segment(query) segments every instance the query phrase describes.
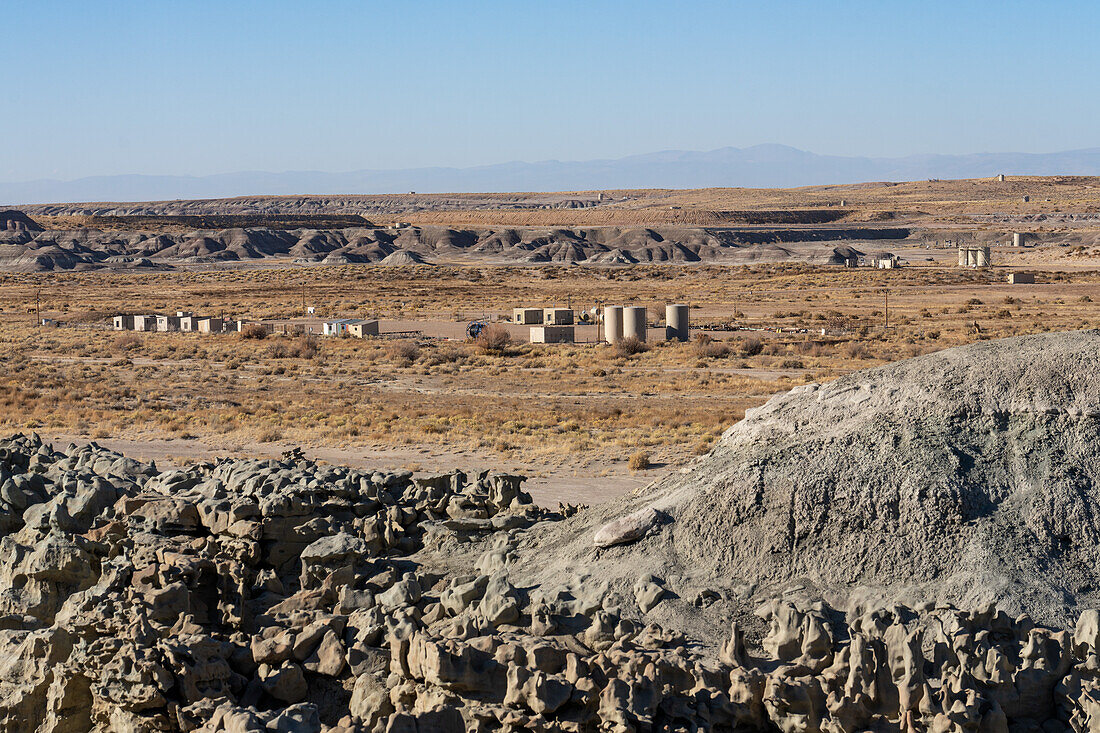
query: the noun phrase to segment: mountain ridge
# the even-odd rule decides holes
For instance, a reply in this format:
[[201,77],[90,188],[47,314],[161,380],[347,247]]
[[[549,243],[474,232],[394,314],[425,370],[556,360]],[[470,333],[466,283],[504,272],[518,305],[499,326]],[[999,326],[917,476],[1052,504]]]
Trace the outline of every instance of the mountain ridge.
[[656,188],[712,188],[725,187],[778,188],[885,181],[982,178],[998,175],[1100,175],[1100,147],[1047,153],[923,154],[890,158],[822,155],[779,144],[764,144],[744,148],[726,147],[708,151],[668,150],[616,158],[581,161],[515,161],[463,168],[443,167],[335,172],[309,171],[247,171],[199,176],[180,176],[131,174],[86,177],[68,181],[45,179],[0,184],[0,202],[9,205],[90,202],[223,198],[248,195],[302,195],[418,193],[584,191]]

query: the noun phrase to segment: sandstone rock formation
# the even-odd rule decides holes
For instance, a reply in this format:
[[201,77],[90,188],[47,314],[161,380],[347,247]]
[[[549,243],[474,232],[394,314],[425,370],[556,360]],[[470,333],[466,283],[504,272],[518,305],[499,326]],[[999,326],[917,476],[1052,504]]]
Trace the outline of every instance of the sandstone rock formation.
[[602,264],[799,261],[838,264],[859,251],[841,241],[866,238],[905,238],[910,232],[905,229],[823,229],[775,230],[678,227],[501,228],[478,230],[437,227],[357,227],[337,229],[234,228],[197,230],[183,233],[86,229],[41,231],[23,226],[15,221],[9,229],[0,220],[0,270],[19,272],[107,268],[145,268],[227,263],[269,258],[329,264],[381,264],[389,266],[407,266],[444,261],[493,264]]
[[[1099,332],[1027,338],[954,350],[786,395],[746,419],[693,471],[619,503],[593,509],[535,507],[516,476],[452,473],[429,477],[319,465],[293,450],[279,460],[220,460],[166,471],[90,444],[58,451],[31,434],[0,440],[0,729],[22,733],[94,731],[519,731],[1041,731],[1100,730],[1100,614],[1086,605],[1095,575],[1087,513],[1096,490]],[[949,602],[972,598],[958,576],[999,589],[999,604]],[[889,469],[875,484],[848,459],[851,449]],[[795,545],[774,542],[771,515],[794,525]],[[592,547],[596,529],[629,514],[607,537],[628,540]],[[981,540],[999,533],[1003,555],[997,567]],[[710,509],[709,532],[725,532],[714,546],[698,515]],[[943,462],[956,449],[974,457],[974,464]],[[805,511],[817,518],[811,533],[796,533]],[[780,471],[789,462],[803,467],[795,477]],[[910,536],[922,524],[923,553]]]

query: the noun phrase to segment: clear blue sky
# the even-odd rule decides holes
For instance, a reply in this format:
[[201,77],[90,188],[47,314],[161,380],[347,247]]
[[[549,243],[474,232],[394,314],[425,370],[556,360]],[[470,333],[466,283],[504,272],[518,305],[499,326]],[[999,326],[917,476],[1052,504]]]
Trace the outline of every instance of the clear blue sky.
[[1100,146],[1100,4],[1092,2],[961,2],[877,0],[854,2],[586,2],[513,0],[468,2],[99,1],[6,0],[0,58],[4,110],[0,117],[0,181],[125,173],[204,174],[245,170],[346,170],[437,165],[466,166],[518,160],[607,158],[668,149],[707,149],[778,142],[822,153],[872,156],[1003,151],[1041,152]]

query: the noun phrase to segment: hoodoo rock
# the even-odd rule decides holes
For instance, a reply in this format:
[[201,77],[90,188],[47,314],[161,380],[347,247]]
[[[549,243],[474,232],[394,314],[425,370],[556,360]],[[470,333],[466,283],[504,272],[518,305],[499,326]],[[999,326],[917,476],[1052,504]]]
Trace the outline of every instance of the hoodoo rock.
[[91,444],[58,451],[33,434],[0,440],[0,729],[17,733],[200,731],[218,733],[518,730],[625,733],[654,730],[773,731],[1100,731],[1100,521],[1093,516],[1100,499],[1100,331],[1027,337],[958,348],[795,390],[752,412],[692,467],[623,500],[590,509],[536,507],[517,476],[452,473],[430,477],[320,465],[294,450],[279,460],[221,460],[164,471]]

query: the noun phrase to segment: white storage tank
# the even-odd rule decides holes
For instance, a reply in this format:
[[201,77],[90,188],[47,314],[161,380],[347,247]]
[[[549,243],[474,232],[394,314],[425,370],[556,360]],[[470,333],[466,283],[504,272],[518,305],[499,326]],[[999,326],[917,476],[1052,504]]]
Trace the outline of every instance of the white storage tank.
[[622,306],[605,306],[603,309],[603,330],[604,340],[608,343],[613,344],[623,340],[623,312],[624,310]]
[[629,306],[624,308],[623,325],[623,338],[628,339],[632,337],[640,341],[645,342],[647,337],[647,315],[646,308],[641,306]]
[[689,309],[687,305],[681,304],[667,304],[665,318],[666,322],[666,339],[670,341],[674,340],[684,342],[689,341]]

